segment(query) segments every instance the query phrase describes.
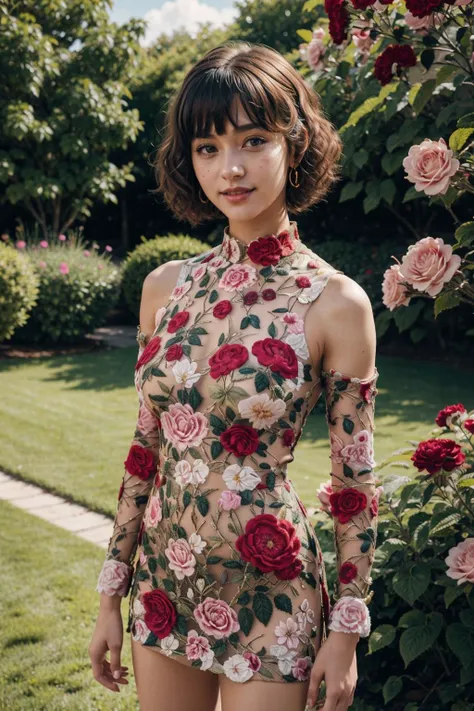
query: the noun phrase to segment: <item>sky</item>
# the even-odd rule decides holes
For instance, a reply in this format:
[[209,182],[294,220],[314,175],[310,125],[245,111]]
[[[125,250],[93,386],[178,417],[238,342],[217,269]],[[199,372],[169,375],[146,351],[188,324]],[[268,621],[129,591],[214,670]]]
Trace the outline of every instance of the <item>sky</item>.
[[214,27],[221,27],[231,22],[237,14],[233,0],[115,0],[111,13],[111,19],[120,24],[125,22],[132,17],[144,19],[148,24],[147,30],[143,42],[144,46],[151,44],[160,33],[170,33],[182,27],[194,35],[198,30],[199,23],[209,22]]

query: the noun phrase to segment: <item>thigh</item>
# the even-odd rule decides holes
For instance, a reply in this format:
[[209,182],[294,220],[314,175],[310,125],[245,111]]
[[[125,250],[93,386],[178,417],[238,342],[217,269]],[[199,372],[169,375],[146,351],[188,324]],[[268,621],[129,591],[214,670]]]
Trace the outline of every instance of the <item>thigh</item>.
[[232,681],[222,675],[219,675],[220,688],[221,692],[222,711],[271,711],[304,711],[309,687],[309,680],[304,682],[294,682],[250,681],[242,683]]
[[195,708],[201,711],[216,711],[219,688],[217,675],[211,672],[187,666],[145,646],[131,638],[133,668],[140,707],[140,711],[188,711]]

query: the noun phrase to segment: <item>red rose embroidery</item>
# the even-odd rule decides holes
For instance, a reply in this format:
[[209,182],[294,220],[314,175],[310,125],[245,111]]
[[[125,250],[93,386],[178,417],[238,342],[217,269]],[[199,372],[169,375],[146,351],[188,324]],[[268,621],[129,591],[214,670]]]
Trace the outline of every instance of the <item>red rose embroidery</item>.
[[245,294],[243,298],[243,301],[245,305],[251,305],[255,304],[258,300],[258,293],[255,291],[250,291]]
[[349,561],[342,564],[339,571],[339,579],[341,583],[345,584],[349,583],[356,578],[358,574],[358,570],[355,564]]
[[420,471],[426,470],[429,474],[433,475],[443,470],[449,473],[461,465],[465,460],[465,456],[461,449],[460,445],[450,439],[444,438],[432,439],[422,442],[418,445],[417,449],[411,458],[416,468]]
[[296,278],[295,280],[298,287],[299,288],[309,288],[311,285],[311,281],[308,276],[302,275],[297,277]]
[[263,299],[266,301],[270,301],[275,299],[276,298],[276,294],[275,290],[270,288],[267,288],[263,290],[261,294]]
[[212,356],[209,358],[210,372],[211,377],[216,379],[229,373],[243,365],[247,361],[249,356],[247,348],[239,344],[225,344]]
[[278,239],[273,235],[267,235],[254,240],[250,243],[247,249],[247,255],[252,262],[264,266],[273,266],[278,263],[282,255],[282,248]]
[[336,517],[340,523],[346,523],[354,516],[365,510],[367,503],[367,498],[364,492],[354,488],[349,487],[332,493],[329,497],[329,501],[331,508],[331,514]]
[[292,564],[280,570],[276,574],[279,580],[290,580],[294,579],[299,576],[303,569],[303,565],[300,559],[296,559]]
[[278,235],[278,239],[282,250],[282,256],[284,257],[288,256],[293,253],[295,249],[295,245],[293,241],[289,232],[285,230]]
[[250,563],[263,573],[274,572],[279,579],[293,579],[289,577],[279,577],[290,575],[297,577],[301,571],[301,566],[296,562],[301,543],[296,534],[296,530],[292,523],[286,520],[280,520],[271,514],[260,514],[247,521],[244,533],[237,538],[235,545],[243,560]]
[[170,346],[166,352],[165,356],[167,361],[179,360],[183,354],[183,347],[179,344],[175,344]]
[[369,509],[371,517],[372,518],[378,515],[379,508],[378,504],[378,500],[377,496],[373,496],[373,497],[371,501]]
[[[407,9],[411,12],[413,16],[420,18],[426,17],[432,13],[440,4],[437,0],[407,0],[406,5]],[[453,4],[448,0],[448,4]]]
[[460,403],[448,406],[441,410],[439,412],[435,420],[436,424],[440,427],[447,427],[447,418],[451,416],[456,412],[461,413],[465,413],[466,411],[465,407]]
[[292,429],[288,428],[284,430],[282,438],[284,446],[290,447],[293,444],[295,437],[294,431]]
[[272,372],[276,372],[285,378],[293,378],[298,376],[298,363],[295,351],[291,346],[278,339],[268,337],[260,341],[256,341],[252,347],[252,352],[257,358],[259,363],[270,368]]
[[156,354],[159,350],[161,343],[161,336],[156,336],[150,340],[137,362],[135,368],[136,371],[145,364],[149,362]]
[[213,314],[215,318],[222,319],[226,317],[230,313],[232,309],[232,303],[228,300],[222,300],[215,305],[213,310]]
[[258,431],[249,425],[239,424],[235,424],[220,434],[220,442],[225,449],[238,457],[247,456],[255,452],[258,447],[259,442]]
[[374,65],[374,74],[382,86],[392,82],[393,74],[392,70],[394,65],[396,66],[396,73],[399,74],[403,68],[411,67],[416,65],[416,55],[413,49],[410,45],[401,45],[393,44],[388,46],[377,58]]
[[175,333],[177,330],[185,325],[189,319],[190,314],[186,311],[182,311],[175,314],[175,316],[171,318],[168,324],[167,331],[170,333]]
[[140,445],[131,445],[127,458],[124,463],[125,468],[130,475],[136,476],[142,480],[146,480],[153,474],[156,469],[153,453],[148,449]]
[[474,435],[474,419],[470,418],[467,418],[463,423],[464,428],[469,432]]
[[371,401],[372,384],[370,382],[368,383],[361,383],[360,388],[360,394],[362,398],[365,402],[370,403]]
[[170,634],[176,623],[177,615],[175,607],[163,590],[159,589],[155,589],[143,594],[141,599],[145,608],[145,614],[144,619],[147,626],[159,639],[163,639]]

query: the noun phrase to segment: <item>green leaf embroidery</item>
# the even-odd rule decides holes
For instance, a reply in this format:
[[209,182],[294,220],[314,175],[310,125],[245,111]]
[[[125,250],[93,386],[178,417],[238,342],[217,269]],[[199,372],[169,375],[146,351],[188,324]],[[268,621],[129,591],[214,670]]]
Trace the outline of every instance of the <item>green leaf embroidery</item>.
[[240,607],[238,614],[238,620],[242,631],[247,637],[251,630],[254,620],[254,615],[250,609],[245,607]]
[[272,615],[273,607],[271,600],[268,596],[261,592],[256,592],[254,596],[252,608],[256,618],[266,626],[270,620]]
[[274,602],[277,609],[287,613],[291,615],[292,613],[292,602],[289,596],[283,593],[275,595]]
[[265,390],[269,387],[269,379],[265,372],[258,371],[255,377],[255,386],[257,393],[259,393]]

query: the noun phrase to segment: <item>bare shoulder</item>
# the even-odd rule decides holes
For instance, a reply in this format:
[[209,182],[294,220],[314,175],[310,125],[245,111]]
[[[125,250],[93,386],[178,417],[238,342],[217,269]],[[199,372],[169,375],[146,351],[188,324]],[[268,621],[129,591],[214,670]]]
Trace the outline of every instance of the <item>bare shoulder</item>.
[[155,314],[158,309],[166,304],[172,291],[175,286],[179,276],[180,270],[186,260],[171,260],[159,266],[148,274],[143,282],[140,309],[140,330],[147,335],[153,333],[155,326]]
[[[373,372],[375,364],[376,334],[372,305],[366,292],[356,281],[344,274],[336,273],[331,276],[323,291],[314,304],[318,310],[317,314],[318,332],[308,336],[318,339],[318,349],[321,365],[324,370],[334,369],[361,378],[369,377]],[[310,319],[311,324],[317,319]]]

